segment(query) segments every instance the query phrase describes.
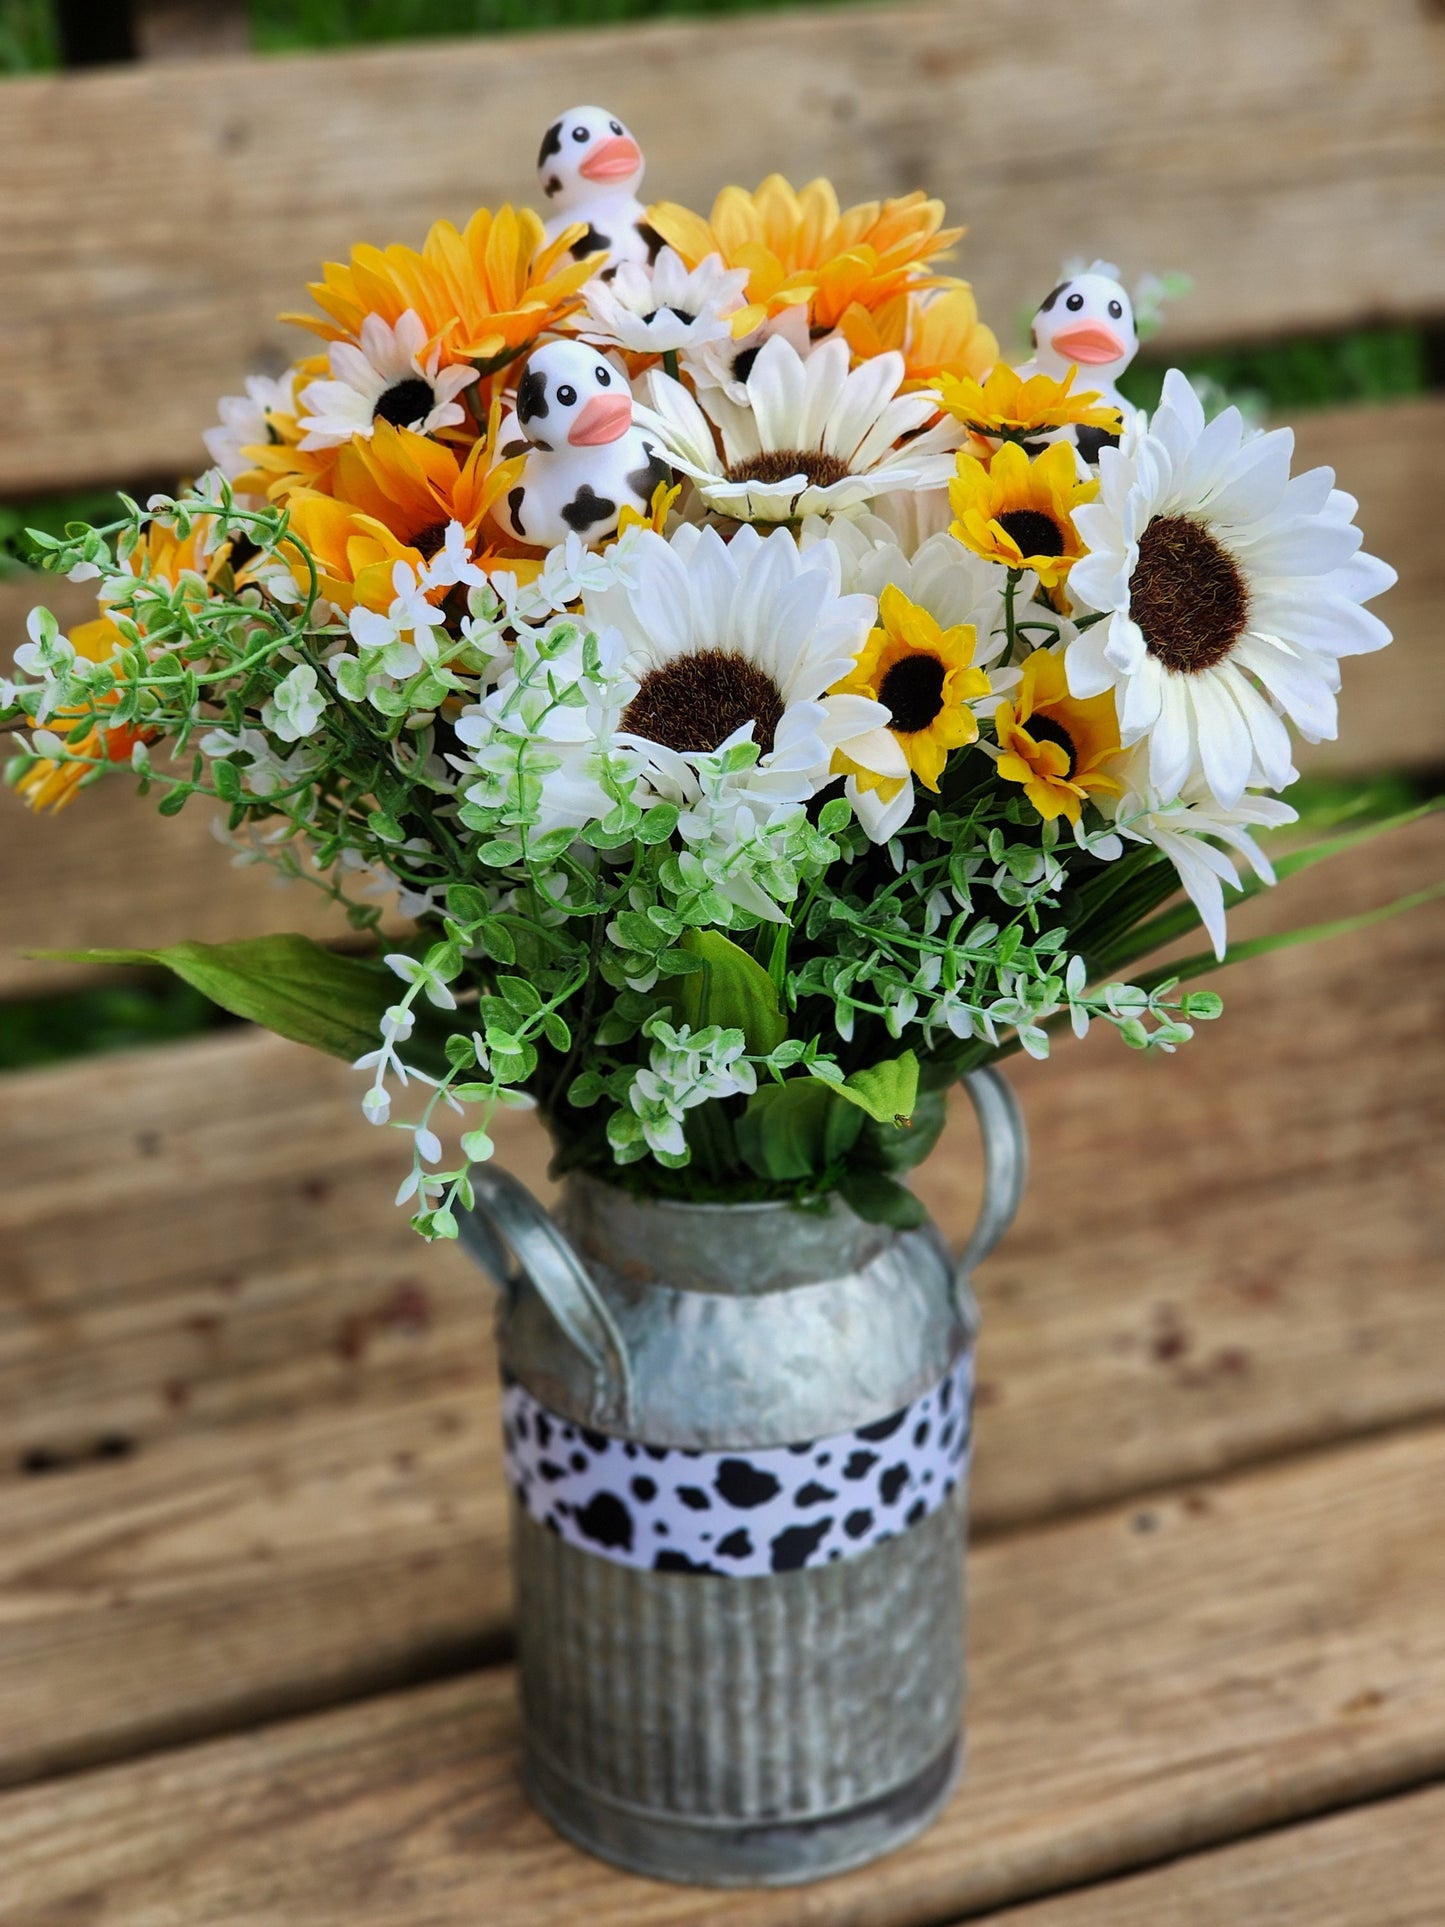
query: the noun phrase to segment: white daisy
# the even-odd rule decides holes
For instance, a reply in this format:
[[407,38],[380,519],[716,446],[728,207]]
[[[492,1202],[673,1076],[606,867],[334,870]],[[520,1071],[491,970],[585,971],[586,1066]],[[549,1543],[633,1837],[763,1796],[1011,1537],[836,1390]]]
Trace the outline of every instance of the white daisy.
[[244,395],[222,397],[218,404],[219,424],[204,432],[203,441],[212,461],[226,479],[232,481],[255,466],[244,450],[265,445],[270,439],[268,413],[294,415],[297,406],[294,397],[295,370],[289,370],[276,381],[260,375],[246,378]]
[[906,368],[898,353],[884,353],[850,371],[848,345],[840,339],[822,343],[805,360],[781,334],[762,345],[746,379],[747,403],[739,406],[720,390],[704,391],[701,407],[682,384],[655,370],[648,378],[652,408],[638,408],[637,417],[663,439],[673,465],[690,476],[708,508],[739,520],[781,524],[810,514],[833,515],[893,489],[938,487],[953,471],[953,453],[967,431],[949,417],[928,426],[938,411],[937,397],[927,390],[899,395]]
[[1069,573],[1070,596],[1108,617],[1074,642],[1067,656],[1070,689],[1081,698],[1115,690],[1123,743],[1149,742],[1151,786],[1164,797],[1175,797],[1199,773],[1221,805],[1232,809],[1252,784],[1278,788],[1288,781],[1292,751],[1281,713],[1311,742],[1335,736],[1340,657],[1382,648],[1391,638],[1387,627],[1360,605],[1395,582],[1394,570],[1360,551],[1353,499],[1335,490],[1328,467],[1289,477],[1293,437],[1287,428],[1250,436],[1237,410],[1227,409],[1207,424],[1199,399],[1183,375],[1172,369],[1165,378],[1163,400],[1146,428],[1131,426],[1120,449],[1101,451],[1099,498],[1075,511],[1075,523],[1090,551]]
[[807,303],[786,307],[740,338],[729,337],[709,340],[683,352],[683,368],[697,393],[716,388],[737,406],[749,406],[747,380],[763,344],[777,334],[784,337],[802,360],[808,358],[816,347],[810,331]]
[[[651,793],[682,808],[681,833],[690,843],[719,847],[798,809],[828,781],[835,746],[887,720],[887,709],[863,697],[827,694],[849,671],[875,617],[872,597],[840,593],[838,552],[824,542],[802,554],[786,530],[764,535],[745,527],[726,543],[715,530],[684,525],[668,540],[648,530],[639,535],[620,580],[586,597],[588,619],[623,639],[626,672],[637,686],[622,714],[620,742],[636,751]],[[718,773],[715,756],[751,742],[760,751],[753,765]]]
[[330,379],[313,380],[301,391],[299,423],[307,431],[299,445],[304,452],[343,444],[358,436],[370,437],[376,418],[424,433],[463,422],[465,415],[455,396],[477,379],[477,370],[464,364],[440,365],[440,345],[433,344],[428,355],[426,328],[415,311],[406,310],[392,327],[376,314],[367,315],[361,326],[359,344],[333,342],[329,348]]
[[1226,953],[1224,887],[1240,888],[1235,865],[1216,842],[1240,853],[1266,885],[1276,882],[1271,864],[1249,831],[1256,828],[1273,829],[1297,820],[1297,811],[1278,798],[1246,792],[1231,809],[1221,805],[1200,778],[1194,778],[1179,797],[1165,801],[1149,782],[1149,748],[1141,744],[1113,772],[1126,789],[1118,798],[1099,798],[1100,806],[1113,816],[1118,830],[1124,837],[1153,844],[1173,863],[1183,887],[1194,904],[1219,959]]
[[580,330],[589,339],[637,353],[659,354],[700,349],[704,343],[732,341],[728,316],[742,305],[748,278],[748,269],[726,270],[719,255],[711,254],[692,271],[671,247],[663,247],[650,270],[640,263],[623,261],[608,282],[596,277],[582,289],[591,323]]

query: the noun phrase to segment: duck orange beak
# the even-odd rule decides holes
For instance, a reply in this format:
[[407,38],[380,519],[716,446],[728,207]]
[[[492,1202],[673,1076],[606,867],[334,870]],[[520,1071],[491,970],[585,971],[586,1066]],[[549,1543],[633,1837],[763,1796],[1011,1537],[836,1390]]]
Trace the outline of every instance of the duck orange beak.
[[626,136],[617,136],[609,139],[593,150],[580,165],[579,174],[588,181],[612,181],[630,176],[642,163],[641,149],[634,140]]
[[596,396],[586,404],[567,435],[569,444],[575,446],[591,446],[614,442],[627,432],[632,423],[633,403],[629,396]]
[[1104,364],[1123,357],[1127,351],[1126,344],[1115,332],[1102,323],[1086,321],[1058,330],[1052,338],[1052,345],[1056,352],[1080,364],[1089,365]]

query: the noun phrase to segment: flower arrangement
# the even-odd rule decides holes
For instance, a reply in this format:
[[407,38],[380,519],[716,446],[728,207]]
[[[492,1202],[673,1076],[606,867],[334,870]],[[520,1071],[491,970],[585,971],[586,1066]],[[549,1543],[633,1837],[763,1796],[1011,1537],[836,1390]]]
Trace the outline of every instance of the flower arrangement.
[[[421,248],[360,246],[313,285],[315,352],[224,401],[196,484],[40,544],[49,567],[98,584],[99,617],[65,635],[38,609],[0,703],[17,744],[8,777],[32,808],[55,810],[121,767],[171,815],[198,798],[220,805],[238,861],[267,863],[344,901],[359,932],[380,933],[387,901],[417,929],[380,958],[338,954],[298,938],[110,954],[165,961],[231,1009],[352,1060],[366,1073],[365,1115],[406,1133],[411,1163],[400,1190],[424,1236],[455,1236],[496,1105],[539,1105],[563,1164],[651,1194],[713,1199],[842,1195],[867,1218],[916,1221],[902,1174],[931,1148],[953,1079],[1016,1048],[1044,1057],[1054,1027],[1104,1025],[1137,1050],[1173,1052],[1221,1003],[1186,983],[1227,954],[1223,895],[1274,881],[1256,833],[1291,822],[1292,731],[1309,742],[1335,734],[1340,659],[1390,640],[1366,603],[1390,585],[1327,468],[1290,476],[1290,431],[1257,432],[1171,371],[1152,415],[1127,405],[1115,385],[1138,345],[1131,297],[1108,263],[1070,274],[1039,304],[1030,360],[1012,367],[944,258],[960,234],[922,193],[842,209],[828,182],[725,189],[708,215],[637,201],[643,156],[615,116],[585,107],[547,129],[538,163],[543,215],[508,207],[433,227]],[[1128,980],[1121,972],[1201,924],[1209,950]]]

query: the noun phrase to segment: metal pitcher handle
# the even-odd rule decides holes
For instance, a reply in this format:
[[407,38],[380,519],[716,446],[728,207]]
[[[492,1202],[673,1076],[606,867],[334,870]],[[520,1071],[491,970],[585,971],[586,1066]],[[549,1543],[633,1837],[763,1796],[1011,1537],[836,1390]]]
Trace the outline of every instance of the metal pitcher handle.
[[[490,1164],[472,1174],[476,1208],[460,1219],[460,1241],[471,1257],[489,1274],[506,1297],[513,1296],[525,1278],[538,1293],[563,1333],[593,1369],[592,1421],[602,1427],[611,1418],[630,1431],[635,1415],[634,1379],[623,1337],[591,1274],[549,1214],[517,1178]],[[507,1261],[509,1248],[520,1269],[515,1273]]]
[[1013,1221],[1022,1198],[1028,1174],[1028,1139],[1023,1115],[1011,1086],[998,1070],[990,1067],[966,1073],[962,1080],[978,1118],[984,1150],[984,1190],[979,1216],[972,1234],[956,1263],[955,1290],[959,1310],[971,1339],[978,1333],[979,1313],[971,1282],[971,1272],[993,1249]]

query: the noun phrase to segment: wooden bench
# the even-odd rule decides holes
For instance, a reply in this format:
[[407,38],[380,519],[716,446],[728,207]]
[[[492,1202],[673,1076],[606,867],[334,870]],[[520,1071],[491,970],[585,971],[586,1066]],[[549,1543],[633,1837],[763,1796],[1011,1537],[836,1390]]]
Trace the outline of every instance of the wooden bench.
[[[1015,1071],[1037,1152],[1021,1221],[985,1271],[971,1639],[970,1778],[935,1830],[901,1856],[809,1892],[720,1896],[629,1880],[565,1847],[526,1806],[515,1779],[507,1558],[487,1291],[456,1251],[421,1247],[390,1203],[397,1140],[364,1124],[351,1072],[247,1030],[0,1079],[0,1919],[17,1927],[347,1927],[946,1922],[983,1918],[1017,1927],[1434,1926],[1445,1874],[1445,1371],[1439,1145],[1443,918],[1437,907],[1320,948],[1284,951],[1223,978],[1226,1019],[1171,1062],[1142,1061],[1100,1039]],[[720,179],[830,170],[846,194],[935,185],[973,224],[962,262],[1001,319],[1075,247],[1197,274],[1173,331],[1195,344],[1442,311],[1441,19],[1404,0],[1195,9],[1033,7],[1028,24],[996,0],[297,59],[138,67],[2,87],[0,486],[11,491],[158,475],[192,462],[215,396],[281,344],[271,320],[319,259],[357,236],[416,238],[431,216],[528,189],[535,127],[574,73],[646,131],[655,188],[704,202]],[[112,786],[50,824],[9,809],[0,841],[7,995],[56,981],[22,947],[329,926],[212,850],[204,815],[162,824]],[[1307,420],[1300,440],[1360,494],[1369,542],[1401,565],[1394,650],[1346,668],[1346,757],[1357,767],[1439,763],[1437,399]],[[1240,932],[1364,910],[1440,874],[1439,819],[1311,873],[1235,920]],[[973,1127],[961,1114],[918,1183],[950,1235],[962,1237],[977,1195]],[[509,1120],[503,1160],[545,1192],[545,1145],[528,1121]]]

